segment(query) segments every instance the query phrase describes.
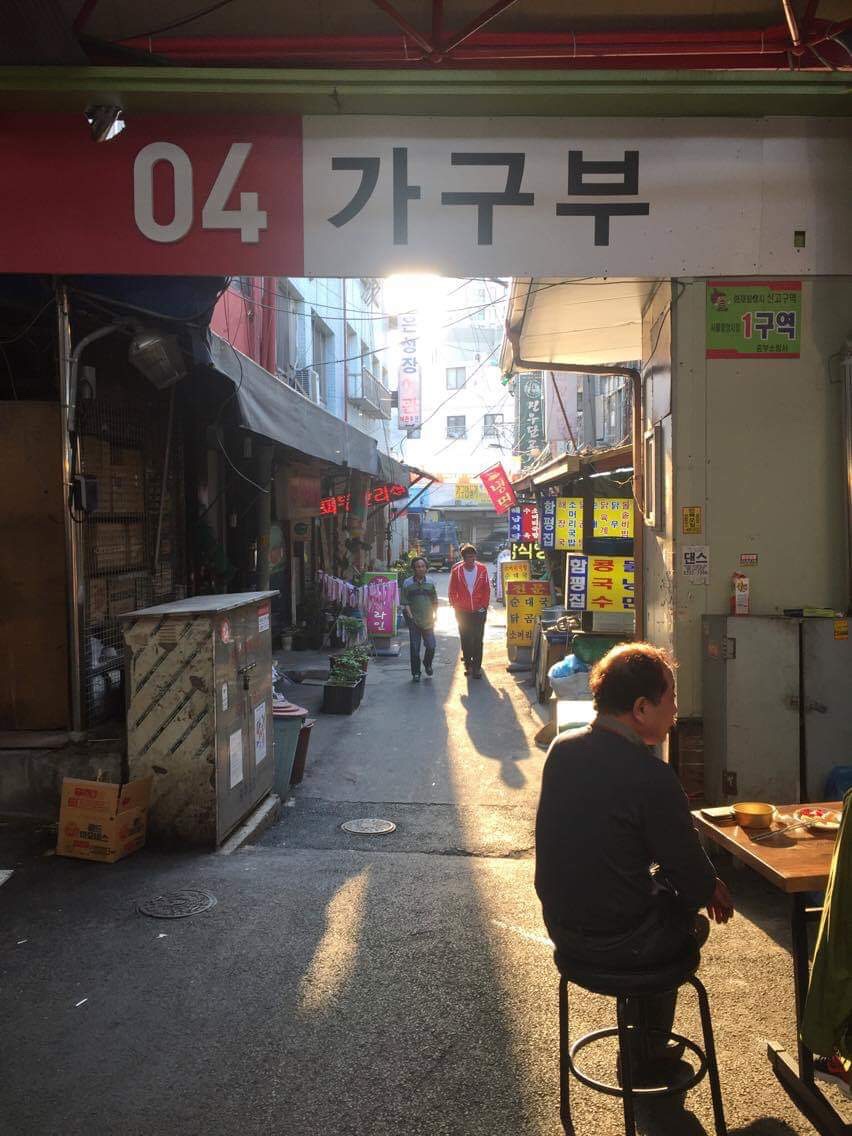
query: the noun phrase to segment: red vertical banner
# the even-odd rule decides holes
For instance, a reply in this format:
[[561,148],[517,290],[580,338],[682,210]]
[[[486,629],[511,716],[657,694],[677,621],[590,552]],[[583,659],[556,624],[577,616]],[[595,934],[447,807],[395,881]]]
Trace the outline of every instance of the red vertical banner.
[[505,513],[508,509],[516,504],[516,495],[503,465],[499,463],[480,473],[479,476],[495,508],[498,513]]
[[521,540],[539,542],[541,537],[541,527],[539,510],[537,505],[533,504],[526,504],[521,506]]

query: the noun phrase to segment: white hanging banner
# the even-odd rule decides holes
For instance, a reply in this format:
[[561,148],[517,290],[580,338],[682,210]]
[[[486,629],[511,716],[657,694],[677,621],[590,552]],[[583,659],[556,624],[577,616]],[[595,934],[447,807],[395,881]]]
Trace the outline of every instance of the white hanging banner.
[[638,119],[345,117],[307,116],[303,124],[305,270],[308,275],[385,275],[395,272],[431,271],[453,276],[500,274],[573,277],[786,274],[839,274],[852,272],[852,228],[848,224],[848,187],[852,181],[852,125],[849,120],[804,118],[744,119]]

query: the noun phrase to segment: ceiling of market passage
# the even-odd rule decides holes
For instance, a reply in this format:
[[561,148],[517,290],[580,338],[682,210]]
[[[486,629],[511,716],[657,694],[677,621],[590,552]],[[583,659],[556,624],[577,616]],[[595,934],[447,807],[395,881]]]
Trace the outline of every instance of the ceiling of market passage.
[[[334,62],[344,66],[531,66],[535,64],[640,67],[661,51],[668,54],[669,66],[689,66],[688,54],[699,54],[702,40],[724,68],[756,65],[748,48],[760,55],[791,48],[790,67],[820,67],[819,56],[798,46],[830,33],[849,43],[850,0],[598,0],[597,4],[567,4],[562,0],[410,0],[277,0],[146,0],[14,0],[4,10],[4,42],[0,58],[5,63],[133,62],[158,56],[173,63],[320,66]],[[844,44],[832,38],[819,40],[819,54],[850,63]],[[766,41],[748,36],[765,31]],[[689,44],[681,36],[699,38]]]

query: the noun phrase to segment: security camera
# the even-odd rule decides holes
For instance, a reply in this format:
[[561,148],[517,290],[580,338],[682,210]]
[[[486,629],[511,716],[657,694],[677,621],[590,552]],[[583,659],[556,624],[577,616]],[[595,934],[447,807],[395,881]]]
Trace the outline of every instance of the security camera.
[[125,124],[122,107],[113,105],[102,105],[89,108],[86,112],[86,118],[89,124],[93,140],[97,142],[106,142],[114,139],[125,129]]

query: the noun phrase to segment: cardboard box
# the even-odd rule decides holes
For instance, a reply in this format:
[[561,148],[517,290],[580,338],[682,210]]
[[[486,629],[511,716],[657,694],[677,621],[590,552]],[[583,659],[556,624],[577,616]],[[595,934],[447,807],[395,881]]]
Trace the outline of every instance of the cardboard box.
[[98,524],[93,527],[92,546],[91,550],[92,558],[92,566],[95,571],[126,570],[127,566],[127,532],[125,524]]
[[108,614],[112,618],[134,611],[138,605],[137,600],[138,587],[136,576],[119,575],[107,578]]
[[107,581],[105,577],[92,577],[87,583],[88,605],[88,621],[92,624],[101,624],[108,615],[108,598]]
[[140,522],[127,524],[127,554],[128,564],[134,568],[141,568],[145,566],[146,553],[144,525]]
[[111,511],[116,514],[138,514],[144,512],[144,483],[141,473],[133,472],[121,467],[114,467],[111,476]]
[[98,487],[98,514],[109,514],[112,510],[112,475],[110,442],[89,436],[84,436],[82,440],[82,457],[83,471],[88,475],[96,478]]
[[57,854],[65,856],[112,863],[138,850],[145,842],[152,779],[148,777],[124,784],[64,778],[58,826]]

